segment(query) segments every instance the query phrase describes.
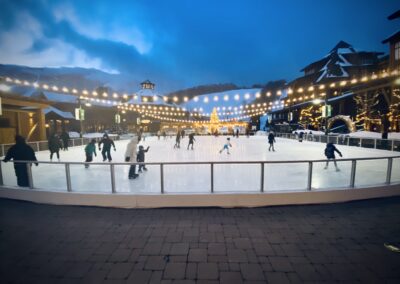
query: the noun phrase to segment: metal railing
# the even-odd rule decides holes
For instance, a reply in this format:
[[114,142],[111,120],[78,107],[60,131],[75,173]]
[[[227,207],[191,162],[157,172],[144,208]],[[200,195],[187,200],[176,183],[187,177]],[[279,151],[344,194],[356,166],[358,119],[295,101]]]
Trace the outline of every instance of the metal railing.
[[[386,150],[395,151],[400,151],[400,140],[396,139],[390,139],[368,138],[366,137],[362,138],[352,137],[341,135],[325,135],[304,133],[302,139],[305,141],[317,142],[322,143],[334,143],[340,145],[353,146],[367,148]],[[288,133],[276,133],[275,136],[277,137],[298,140],[299,136],[298,134]]]
[[[78,165],[82,166],[87,165],[100,165],[109,167],[110,180],[110,185],[109,192],[114,194],[117,193],[115,171],[115,166],[125,166],[145,164],[147,166],[159,166],[160,174],[160,193],[165,194],[165,177],[164,170],[165,166],[178,165],[209,165],[210,169],[210,193],[215,193],[215,165],[245,165],[259,165],[260,167],[259,192],[265,192],[265,165],[288,164],[308,164],[307,173],[307,179],[306,188],[300,188],[297,190],[313,190],[312,186],[313,182],[313,174],[315,170],[314,164],[319,163],[325,163],[329,160],[297,160],[295,161],[237,161],[215,162],[211,161],[203,162],[164,162],[158,163],[154,162],[138,163],[96,163],[74,162],[52,162],[42,161],[34,162],[40,164],[63,165],[65,169],[66,189],[69,192],[74,191],[72,187],[71,165]],[[400,162],[400,156],[392,156],[390,157],[375,157],[351,159],[341,159],[337,160],[338,163],[347,162],[351,162],[350,181],[347,188],[352,188],[356,187],[356,174],[358,162],[362,161],[387,160],[387,166],[384,185],[397,184],[400,180],[393,182],[392,177],[393,160],[398,158]],[[10,162],[26,163],[29,180],[29,188],[34,189],[34,182],[32,174],[32,161],[12,161]],[[2,167],[0,162],[0,186],[4,186]],[[250,192],[244,189],[239,192]]]

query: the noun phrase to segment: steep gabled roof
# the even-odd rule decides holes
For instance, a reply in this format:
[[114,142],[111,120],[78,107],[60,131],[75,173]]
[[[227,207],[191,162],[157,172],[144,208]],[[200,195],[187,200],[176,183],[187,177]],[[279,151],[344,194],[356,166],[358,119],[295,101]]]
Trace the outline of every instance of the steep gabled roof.
[[389,20],[394,20],[392,19],[400,18],[400,10],[397,11],[389,16],[388,17]]
[[[355,49],[348,43],[344,41],[339,41],[331,51],[323,58],[310,64],[300,71],[306,71],[308,73],[303,77],[306,77],[314,83],[319,83],[325,79],[334,78],[347,78],[351,76],[351,70],[362,66],[372,65],[376,63],[378,56],[384,54],[380,52],[374,52],[358,51]],[[367,63],[366,61],[371,61]]]
[[330,54],[333,53],[355,53],[356,51],[350,44],[346,42],[341,40],[330,52]]
[[75,119],[71,112],[68,112],[62,111],[54,107],[50,106],[44,110],[45,115],[52,112],[63,118],[68,119]]
[[385,44],[389,42],[392,42],[394,40],[400,39],[400,31],[399,31],[395,33],[390,36],[386,39],[381,42],[384,44]]

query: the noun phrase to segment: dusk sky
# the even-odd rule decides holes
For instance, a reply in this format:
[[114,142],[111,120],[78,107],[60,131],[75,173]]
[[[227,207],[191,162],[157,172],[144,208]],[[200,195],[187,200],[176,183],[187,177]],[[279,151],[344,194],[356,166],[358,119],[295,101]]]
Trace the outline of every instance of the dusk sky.
[[42,67],[56,67],[60,66],[94,68],[113,73],[128,74],[135,78],[149,79],[162,85],[165,90],[173,90],[195,86],[200,84],[227,83],[250,86],[256,83],[265,83],[271,80],[283,79],[290,80],[301,75],[300,69],[327,54],[342,39],[358,50],[388,52],[388,46],[381,44],[382,40],[399,29],[400,21],[387,21],[387,16],[399,9],[399,2],[392,0],[306,1],[228,0],[224,1],[164,0],[111,1],[107,0],[86,1],[38,0],[34,1],[20,0],[0,0],[0,63]]

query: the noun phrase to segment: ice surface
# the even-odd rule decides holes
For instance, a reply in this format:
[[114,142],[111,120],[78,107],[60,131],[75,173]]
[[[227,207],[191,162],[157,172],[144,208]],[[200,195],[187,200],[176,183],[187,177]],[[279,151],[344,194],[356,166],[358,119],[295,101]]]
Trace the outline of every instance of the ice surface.
[[[275,152],[269,152],[266,136],[231,138],[230,156],[226,153],[219,153],[226,140],[227,136],[195,136],[194,150],[187,150],[188,137],[181,140],[181,149],[173,149],[175,138],[159,139],[155,137],[148,137],[142,144],[151,147],[146,156],[146,162],[197,162],[212,161],[216,162],[225,161],[278,161],[324,159],[324,152],[325,144],[305,141],[301,143],[295,140],[276,138]],[[214,164],[214,192],[256,192],[260,191],[261,168],[260,164]],[[205,193],[210,192],[211,166],[207,165],[164,165],[164,187],[166,193]],[[307,182],[308,162],[294,164],[287,163],[279,164],[265,164],[264,175],[264,188],[265,192],[305,190]],[[72,191],[77,192],[98,192],[111,193],[111,186],[110,163],[102,163],[101,153],[97,153],[94,162],[100,162],[102,165],[91,165],[89,169],[85,169],[83,165],[71,165]],[[148,172],[141,173],[137,179],[133,180],[128,179],[129,164],[124,165],[115,165],[116,189],[118,193],[160,193],[160,165],[148,165]],[[312,186],[315,190],[320,189],[348,187],[350,180],[351,162],[338,159],[340,171],[336,172],[332,163],[324,170],[325,162],[314,163]],[[32,166],[34,187],[39,189],[61,191],[66,191],[65,165],[53,163]],[[371,160],[357,162],[356,179],[356,186],[367,185],[375,185],[384,183],[386,178],[387,160]],[[400,156],[399,152],[380,150],[338,145],[337,147],[343,154],[344,158],[352,158],[390,156]],[[84,146],[79,146],[60,152],[62,162],[81,162],[85,161]],[[17,185],[12,163],[2,163],[4,181],[5,185]],[[124,162],[124,156],[127,140],[115,142],[117,150],[112,152],[113,162]],[[394,158],[393,163],[392,180],[400,183],[400,158]],[[36,154],[39,161],[49,161],[49,151],[42,151]]]

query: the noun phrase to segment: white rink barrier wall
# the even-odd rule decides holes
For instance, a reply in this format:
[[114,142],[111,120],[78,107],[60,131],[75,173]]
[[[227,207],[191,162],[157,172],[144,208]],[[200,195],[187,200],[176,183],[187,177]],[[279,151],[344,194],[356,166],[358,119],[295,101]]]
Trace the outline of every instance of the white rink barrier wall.
[[[329,135],[311,134],[304,132],[303,133],[302,141],[307,141],[323,143],[333,143],[339,145],[360,147],[364,148],[377,149],[383,150],[396,151],[400,152],[400,140],[394,139],[381,139],[364,137],[364,138],[355,137],[351,137],[343,135]],[[276,137],[291,139],[295,140],[299,140],[300,138],[299,134],[289,133],[275,133]],[[268,132],[265,133],[268,135]]]
[[[91,185],[94,189],[89,192],[81,191],[73,186],[74,182],[70,167],[79,166],[82,170],[86,163],[76,162],[37,162],[41,164],[50,164],[54,167],[59,166],[64,168],[64,175],[59,177],[66,181],[66,191],[56,191],[51,188],[37,188],[32,173],[31,161],[17,161],[26,163],[29,179],[29,188],[21,188],[4,185],[2,167],[0,162],[0,197],[31,201],[40,203],[101,206],[132,208],[142,208],[196,206],[246,207],[276,205],[325,203],[338,202],[400,195],[400,156],[392,156],[390,157],[380,157],[349,159],[342,159],[336,162],[349,164],[349,171],[341,173],[348,178],[338,185],[336,181],[326,187],[313,183],[313,177],[318,174],[314,168],[324,166],[327,160],[265,161],[203,162],[182,162],[146,163],[147,167],[159,168],[159,191],[151,193],[136,193],[117,191],[115,169],[119,166],[129,166],[131,163],[89,163],[91,167],[95,165],[109,168],[108,191],[96,191],[97,184]],[[166,168],[175,166],[188,167],[192,165],[205,167],[209,169],[208,183],[209,187],[200,193],[188,190],[180,193],[166,192],[165,187],[171,177],[164,174]],[[255,176],[258,176],[258,189],[251,191],[245,187],[233,192],[217,190],[216,185],[221,184],[221,179],[230,179],[224,174],[222,178],[214,173],[221,167],[230,169],[236,165],[250,165],[259,169],[253,169]],[[286,188],[284,182],[278,190],[270,189],[266,184],[266,168],[279,168],[280,166],[289,167],[300,166],[304,173],[296,177],[297,185]],[[373,182],[367,184],[357,176],[358,165],[365,166],[366,162],[375,166],[383,167],[380,177],[375,177]],[[132,163],[138,165],[142,163]]]

